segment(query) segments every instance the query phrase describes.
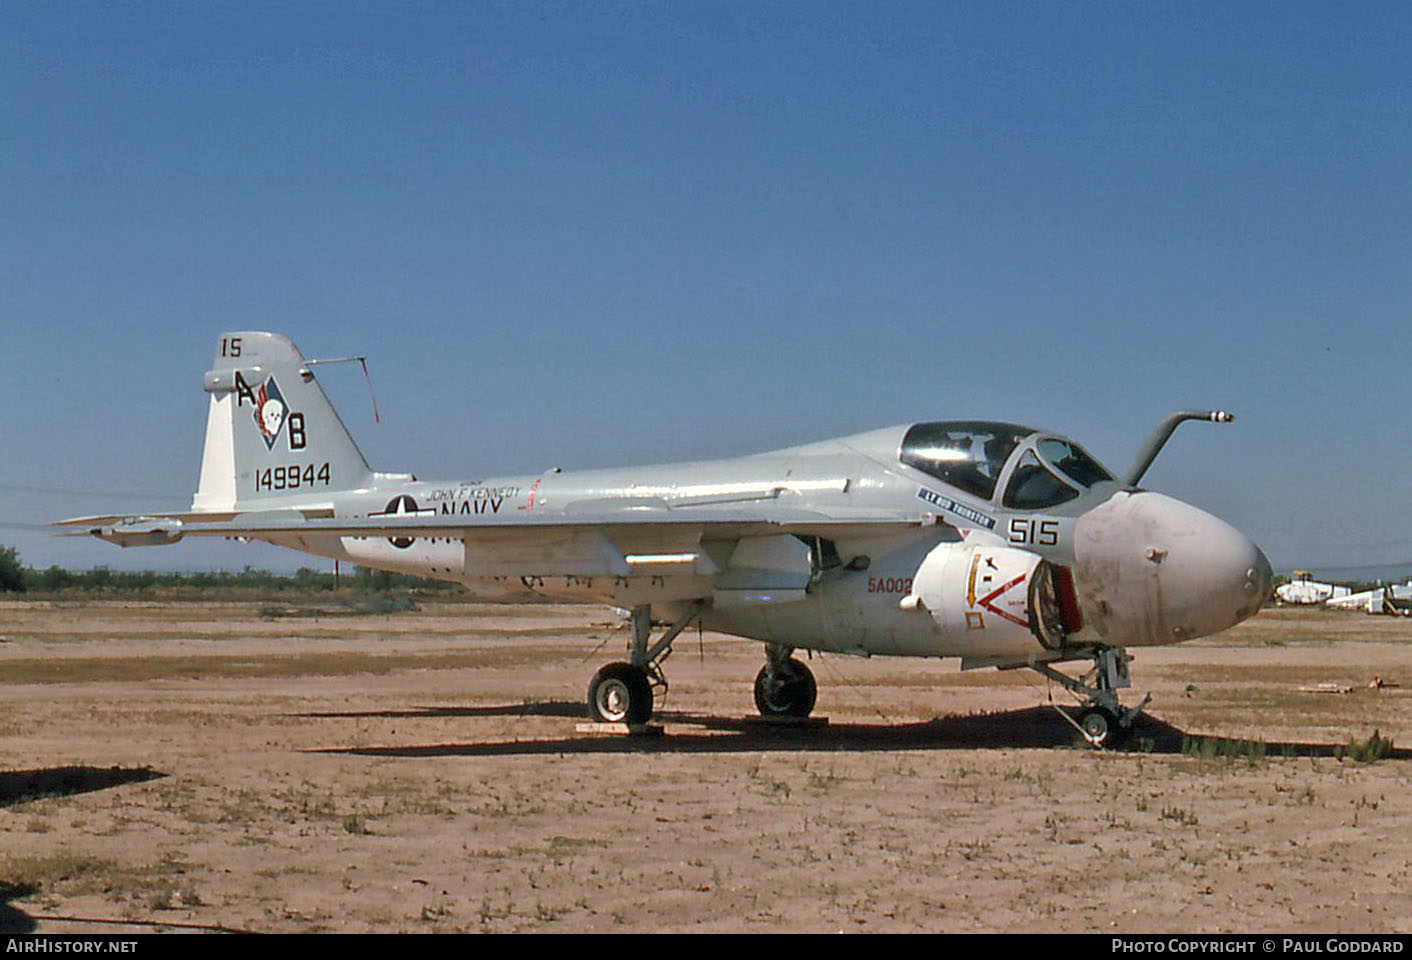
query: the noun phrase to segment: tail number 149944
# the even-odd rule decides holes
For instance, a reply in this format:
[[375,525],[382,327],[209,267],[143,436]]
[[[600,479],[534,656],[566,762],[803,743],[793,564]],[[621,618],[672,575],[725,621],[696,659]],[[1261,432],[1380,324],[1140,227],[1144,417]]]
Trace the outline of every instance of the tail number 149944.
[[255,491],[297,489],[319,485],[328,486],[331,480],[330,463],[324,462],[320,467],[310,464],[301,468],[298,464],[255,470]]

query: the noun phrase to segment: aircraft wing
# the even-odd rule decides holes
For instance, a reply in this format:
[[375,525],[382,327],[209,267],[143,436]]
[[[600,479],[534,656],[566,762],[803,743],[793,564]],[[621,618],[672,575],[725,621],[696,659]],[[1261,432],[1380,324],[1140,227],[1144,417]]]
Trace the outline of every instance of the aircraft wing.
[[509,512],[493,515],[338,517],[321,507],[238,513],[84,517],[58,522],[72,534],[88,534],[126,546],[172,544],[188,536],[258,539],[301,548],[323,538],[409,539],[414,538],[461,540],[465,548],[465,572],[480,576],[569,576],[690,575],[716,577],[716,589],[751,589],[793,586],[812,572],[808,546],[799,537],[843,538],[898,533],[935,522],[931,517],[899,517],[895,511],[850,510],[842,515],[770,504],[768,510],[735,503],[672,508],[659,499],[581,501],[554,513]]
[[851,510],[844,514],[795,509],[761,511],[669,508],[659,500],[659,506],[628,505],[615,508],[606,502],[594,502],[591,509],[576,509],[573,503],[561,513],[518,516],[509,513],[479,516],[469,522],[465,516],[425,517],[418,516],[336,517],[331,508],[313,507],[280,510],[215,513],[200,512],[96,515],[59,520],[52,525],[64,528],[61,535],[93,535],[106,540],[110,534],[141,528],[164,529],[183,536],[259,537],[297,533],[327,536],[475,537],[481,534],[593,528],[703,527],[726,535],[789,531],[821,536],[824,527],[837,533],[878,533],[882,527],[908,529],[936,522],[930,517],[902,517],[892,510]]

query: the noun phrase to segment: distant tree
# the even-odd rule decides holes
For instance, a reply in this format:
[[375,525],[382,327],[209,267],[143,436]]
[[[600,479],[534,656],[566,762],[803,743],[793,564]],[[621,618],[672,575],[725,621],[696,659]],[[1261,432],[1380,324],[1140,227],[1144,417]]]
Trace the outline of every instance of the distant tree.
[[75,576],[67,570],[57,565],[51,565],[48,569],[37,574],[37,585],[39,589],[48,592],[55,592],[73,584],[75,580]]
[[86,589],[100,589],[109,585],[113,580],[112,571],[106,566],[97,566],[80,575],[80,581]]
[[25,581],[25,572],[19,561],[16,548],[10,547],[0,547],[0,592],[23,592],[26,586]]

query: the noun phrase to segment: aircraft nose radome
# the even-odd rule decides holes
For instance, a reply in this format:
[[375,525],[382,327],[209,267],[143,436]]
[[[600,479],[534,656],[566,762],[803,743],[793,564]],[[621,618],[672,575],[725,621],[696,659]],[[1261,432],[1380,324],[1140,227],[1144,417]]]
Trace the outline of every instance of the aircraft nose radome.
[[1081,517],[1075,526],[1076,582],[1094,616],[1096,630],[1109,642],[1159,644],[1176,642],[1217,633],[1255,614],[1268,596],[1273,577],[1267,557],[1246,536],[1222,520],[1175,499],[1151,492],[1122,493]]
[[1265,601],[1273,596],[1274,584],[1274,577],[1272,568],[1264,552],[1256,546],[1257,562],[1253,569],[1257,583],[1257,603],[1252,615],[1262,607]]

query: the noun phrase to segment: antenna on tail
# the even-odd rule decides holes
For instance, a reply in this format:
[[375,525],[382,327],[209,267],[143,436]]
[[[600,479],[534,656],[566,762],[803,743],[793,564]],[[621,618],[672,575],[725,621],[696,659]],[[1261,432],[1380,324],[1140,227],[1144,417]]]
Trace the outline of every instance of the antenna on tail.
[[300,371],[301,376],[308,378],[312,377],[311,367],[315,365],[336,363],[357,362],[361,364],[369,389],[375,419],[375,423],[380,423],[380,418],[365,356],[355,356],[352,357],[306,360]]

